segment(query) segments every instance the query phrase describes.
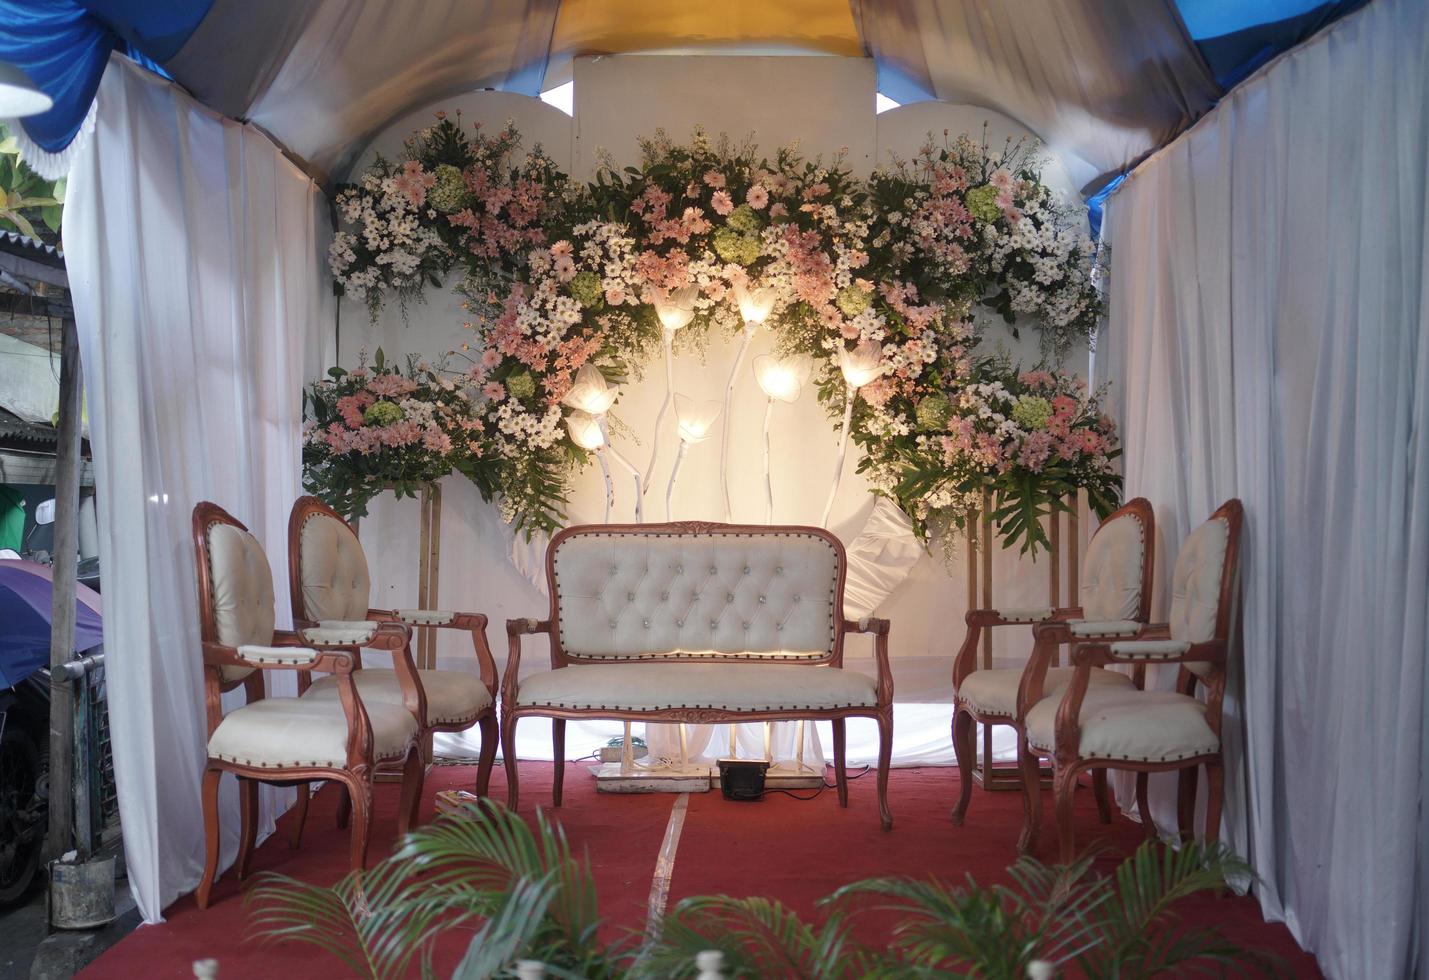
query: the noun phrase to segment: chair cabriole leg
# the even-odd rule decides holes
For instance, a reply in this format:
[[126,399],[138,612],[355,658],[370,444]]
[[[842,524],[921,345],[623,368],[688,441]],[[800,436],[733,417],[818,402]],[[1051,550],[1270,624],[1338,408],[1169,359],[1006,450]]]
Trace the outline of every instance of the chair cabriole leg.
[[1198,766],[1190,766],[1178,771],[1178,793],[1177,797],[1178,829],[1182,841],[1186,842],[1194,839],[1194,817],[1198,778]]
[[1041,822],[1040,757],[1027,745],[1024,733],[1018,730],[1018,765],[1023,784],[1022,791],[1023,796],[1024,822],[1018,844],[1018,853],[1029,854],[1035,851],[1040,834]]
[[1072,860],[1075,852],[1074,831],[1073,827],[1074,803],[1078,772],[1074,766],[1059,764],[1055,767],[1054,778],[1054,804],[1058,837],[1059,853],[1059,861],[1065,864]]
[[499,737],[497,720],[494,709],[479,719],[481,738],[476,785],[476,792],[479,797],[486,798],[489,794],[490,778],[498,746]]
[[519,779],[515,743],[516,724],[520,717],[507,713],[501,722],[501,736],[503,764],[507,785],[507,808],[513,811],[517,809],[519,801]]
[[890,831],[893,825],[893,819],[887,801],[887,790],[892,750],[893,724],[891,705],[887,710],[877,716],[880,741],[877,778],[880,815],[883,830]]
[[309,783],[303,782],[296,785],[297,796],[294,807],[293,826],[289,842],[290,849],[298,849],[301,844],[308,812],[311,793],[311,787]]
[[553,777],[553,803],[554,807],[560,807],[562,802],[565,758],[565,738],[566,720],[557,718],[552,720],[552,729],[554,764]]
[[1142,822],[1145,839],[1154,840],[1159,836],[1149,801],[1149,772],[1137,772],[1136,781],[1136,792],[1138,812]]
[[423,750],[420,743],[410,750],[405,760],[402,780],[401,799],[398,812],[398,835],[405,835],[418,823],[425,775],[425,762]]
[[370,826],[373,791],[370,772],[363,774],[348,774],[346,781],[351,807],[350,853],[350,871],[365,870],[370,836]]
[[205,865],[201,881],[196,894],[196,901],[199,908],[204,910],[208,907],[211,891],[216,879],[220,848],[218,796],[222,770],[210,767],[205,770],[202,782],[201,792],[205,831]]
[[251,869],[251,862],[256,838],[258,818],[258,799],[259,781],[250,778],[239,777],[238,781],[240,808],[240,846],[236,863],[237,874],[240,881],[247,878]]
[[1108,783],[1108,770],[1104,768],[1097,768],[1092,770],[1093,790],[1101,824],[1110,824],[1112,817],[1110,795]]
[[846,723],[844,719],[840,718],[832,720],[832,730],[835,777],[839,805],[845,809],[848,805],[848,787],[846,757]]
[[957,801],[951,813],[951,820],[956,825],[962,825],[971,799],[973,775],[972,771],[973,755],[975,751],[975,726],[973,716],[961,707],[955,707],[952,729],[952,740],[957,760],[959,779],[959,793]]

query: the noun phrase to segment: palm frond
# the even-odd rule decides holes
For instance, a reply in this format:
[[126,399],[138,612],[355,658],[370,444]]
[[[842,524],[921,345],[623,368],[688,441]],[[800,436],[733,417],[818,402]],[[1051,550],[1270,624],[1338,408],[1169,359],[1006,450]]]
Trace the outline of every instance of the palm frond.
[[462,960],[452,975],[452,980],[481,980],[501,974],[525,951],[529,949],[542,928],[549,907],[558,894],[559,887],[549,875],[540,879],[522,878],[514,883],[500,907],[471,940]]
[[859,967],[870,959],[866,951],[856,947],[840,916],[834,915],[817,928],[803,921],[796,912],[776,900],[759,897],[702,896],[681,900],[662,922],[659,935],[631,969],[631,977],[693,977],[696,954],[709,949],[724,953],[726,974],[731,977],[807,977],[832,978],[866,975]]

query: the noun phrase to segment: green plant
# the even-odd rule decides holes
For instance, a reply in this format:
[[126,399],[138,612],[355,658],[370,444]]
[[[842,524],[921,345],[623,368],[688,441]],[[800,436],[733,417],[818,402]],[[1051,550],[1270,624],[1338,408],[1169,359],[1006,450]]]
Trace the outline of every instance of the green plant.
[[[58,245],[66,183],[63,178],[57,181],[46,181],[21,160],[18,142],[5,125],[0,123],[0,229],[10,229],[32,238]],[[49,234],[39,233],[34,225],[38,221]]]
[[[561,829],[538,814],[534,829],[499,805],[484,804],[444,817],[407,835],[393,857],[326,888],[276,874],[261,874],[246,895],[255,938],[309,943],[338,956],[357,976],[374,979],[407,976],[415,963],[424,977],[435,976],[431,954],[437,937],[456,928],[472,933],[454,978],[512,976],[517,958],[540,960],[550,977],[639,980],[696,976],[695,957],[705,949],[722,952],[727,977],[904,978],[982,977],[991,980],[1023,980],[1034,960],[1074,967],[1086,978],[1113,980],[1215,974],[1249,968],[1275,976],[1284,972],[1278,961],[1263,952],[1237,947],[1212,928],[1186,927],[1175,906],[1189,895],[1223,888],[1227,879],[1251,880],[1251,870],[1223,845],[1184,844],[1177,850],[1145,842],[1109,876],[1095,873],[1091,853],[1065,866],[1047,866],[1025,857],[1009,869],[1011,883],[983,887],[968,877],[961,886],[930,878],[882,877],[851,883],[820,902],[821,920],[812,924],[772,897],[695,896],[679,902],[641,946],[632,940],[605,945],[597,937],[599,918],[595,885],[587,861],[574,855]],[[898,922],[887,946],[872,946],[860,939],[856,919],[871,912],[896,915]]]

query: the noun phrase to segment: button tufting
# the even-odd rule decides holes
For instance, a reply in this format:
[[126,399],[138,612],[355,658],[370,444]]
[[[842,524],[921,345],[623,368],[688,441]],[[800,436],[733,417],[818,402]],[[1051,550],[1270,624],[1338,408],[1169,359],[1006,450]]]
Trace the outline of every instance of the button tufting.
[[801,601],[801,595],[795,594],[792,598],[793,602],[797,603]]
[[743,575],[747,575],[751,574],[751,569],[748,565],[743,568]]
[[685,622],[681,619],[682,620],[676,620],[676,626],[679,628],[683,628]]
[[677,574],[683,574],[684,570],[682,563],[675,566],[675,570]]
[[644,628],[649,628],[650,622],[648,619],[643,619],[642,622]]
[[714,566],[709,566],[709,575],[713,575],[717,574],[718,569]]
[[660,595],[660,600],[664,601],[669,599],[669,593],[663,590]]
[[750,623],[746,621],[742,625],[743,629],[747,631],[750,627]]
[[782,566],[778,566],[775,570],[775,575],[784,575],[784,570]]
[[614,619],[609,621],[609,627],[614,630],[617,626],[617,623]]
[[781,623],[776,625],[776,631],[782,632],[785,626]]
[[734,593],[727,593],[727,601],[732,603],[735,599]]
[[713,630],[717,629],[718,625],[717,620],[711,620],[709,626],[710,629]]
[[633,602],[635,599],[635,594],[632,592],[627,592],[627,600]]
[[761,604],[767,604],[767,596],[761,594],[758,598],[758,602]]

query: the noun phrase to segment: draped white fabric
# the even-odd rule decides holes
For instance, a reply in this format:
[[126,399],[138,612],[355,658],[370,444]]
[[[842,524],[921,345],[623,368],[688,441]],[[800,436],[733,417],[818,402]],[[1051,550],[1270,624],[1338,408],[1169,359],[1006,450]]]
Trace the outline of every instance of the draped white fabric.
[[[1283,918],[1333,978],[1429,976],[1424,796],[1429,755],[1425,664],[1429,635],[1429,184],[1429,11],[1420,0],[1379,0],[1250,79],[1193,130],[1142,166],[1110,201],[1107,220],[1112,243],[1111,324],[1098,349],[1098,374],[1112,383],[1125,429],[1127,495],[1146,495],[1158,509],[1158,580],[1164,583],[1179,541],[1225,497],[1240,496],[1248,511],[1243,567],[1243,689],[1227,704],[1228,750],[1233,753],[1227,830],[1265,882],[1258,893],[1267,915]],[[1156,806],[1162,826],[1175,826],[1167,793]]]
[[1134,163],[1208,109],[1220,92],[1169,0],[1022,0],[1016,3],[988,3],[981,0],[853,0],[863,42],[879,64],[880,90],[900,100],[924,91],[948,102],[978,104],[1003,111],[1036,133],[1058,153],[1079,187]]
[[[216,116],[170,84],[116,56],[99,87],[96,130],[73,166],[65,214],[67,261],[81,343],[98,489],[113,750],[131,885],[146,921],[159,921],[164,906],[199,882],[204,846],[199,794],[206,729],[190,517],[194,502],[212,498],[249,525],[264,543],[274,564],[281,623],[288,622],[284,553],[288,509],[300,489],[301,386],[324,360],[313,339],[330,316],[321,261],[327,208],[319,192],[261,133]],[[223,800],[224,862],[236,853],[238,802],[230,784]],[[261,819],[266,833],[283,798],[268,790]]]

